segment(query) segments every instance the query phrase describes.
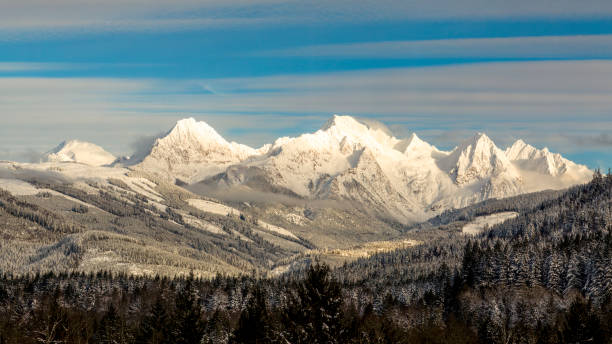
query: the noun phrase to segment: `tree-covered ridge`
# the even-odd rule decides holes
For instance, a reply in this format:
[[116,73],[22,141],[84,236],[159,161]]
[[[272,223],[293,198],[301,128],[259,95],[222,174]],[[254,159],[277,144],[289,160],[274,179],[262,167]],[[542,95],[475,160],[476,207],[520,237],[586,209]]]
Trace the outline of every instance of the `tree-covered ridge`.
[[[612,288],[612,255],[612,176],[596,175],[591,183],[573,188],[554,199],[541,198],[538,193],[531,203],[524,199],[515,210],[521,210],[520,216],[493,227],[477,237],[469,237],[452,230],[428,229],[418,229],[409,234],[417,238],[426,237],[431,238],[421,245],[388,253],[382,253],[369,258],[359,260],[336,271],[338,278],[351,285],[380,285],[403,286],[426,283],[434,274],[459,272],[470,286],[477,287],[503,284],[509,286],[541,286],[562,294],[574,288],[598,302],[605,300]],[[496,211],[514,210],[504,200],[494,201]],[[481,215],[485,213],[480,211],[467,210]]]
[[488,286],[501,284],[516,286],[541,286],[557,293],[565,295],[573,290],[579,292],[596,304],[604,303],[612,297],[612,216],[612,176],[604,177],[597,174],[590,184],[574,189],[556,200],[546,202],[538,209],[494,228],[479,242],[475,241],[466,247],[463,263],[463,273],[468,283],[474,286]]

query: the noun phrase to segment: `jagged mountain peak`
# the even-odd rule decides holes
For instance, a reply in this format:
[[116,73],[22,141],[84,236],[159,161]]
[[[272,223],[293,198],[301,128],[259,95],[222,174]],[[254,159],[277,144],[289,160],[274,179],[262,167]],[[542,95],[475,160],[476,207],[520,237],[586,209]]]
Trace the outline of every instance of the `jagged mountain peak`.
[[416,133],[412,133],[408,139],[409,143],[411,143],[416,142],[414,143],[425,142],[421,140]]
[[514,167],[503,151],[497,147],[493,141],[486,134],[479,132],[456,147],[446,160],[446,166],[458,185],[468,184],[481,179],[492,177],[497,177],[505,174],[507,178],[514,179],[518,179],[518,174]]
[[394,149],[402,153],[410,159],[417,159],[423,157],[431,157],[433,152],[438,152],[437,148],[423,140],[419,138],[416,133],[412,133],[408,138],[402,140],[395,145]]
[[333,115],[321,128],[319,132],[324,133],[339,142],[345,141],[346,142],[357,143],[362,146],[376,146],[381,145],[387,147],[392,147],[400,141],[392,135],[391,131],[383,124],[377,121],[361,119],[358,119],[351,116],[337,115]]
[[479,147],[483,149],[493,149],[498,148],[492,139],[483,132],[478,132],[471,137],[465,140],[457,147],[462,150],[470,146],[475,147]]
[[510,160],[517,160],[532,159],[539,158],[544,156],[549,155],[556,158],[561,158],[561,155],[557,153],[553,153],[546,147],[539,149],[532,145],[528,144],[521,139],[520,138],[504,151]]
[[466,155],[470,157],[470,159],[479,159],[485,160],[488,158],[493,158],[498,157],[507,160],[503,150],[498,147],[493,140],[484,133],[478,132],[473,136],[465,140],[452,151],[451,155]]
[[229,144],[221,135],[219,135],[215,129],[203,121],[197,121],[193,118],[188,118],[177,121],[172,130],[170,130],[166,136],[178,140],[194,140],[202,142],[215,142],[221,144]]
[[197,121],[193,118],[186,118],[177,121],[174,127],[164,136],[156,140],[154,146],[184,146],[181,148],[191,148],[200,147],[206,150],[213,150],[217,147],[221,147],[229,149],[239,154],[255,154],[256,150],[248,146],[233,142],[229,142],[224,138],[210,125],[203,121]]
[[72,162],[85,164],[95,166],[107,165],[112,163],[117,159],[114,155],[108,152],[98,145],[88,142],[77,140],[65,140],[53,149],[44,154],[42,158],[43,161],[56,162]]
[[430,145],[424,141],[420,139],[416,133],[412,133],[409,137],[401,141],[396,147],[397,150],[399,150],[403,152],[407,149],[409,149],[412,147],[417,147],[425,145]]
[[533,156],[539,151],[533,146],[528,144],[521,139],[516,140],[511,146],[507,148],[505,152],[509,159],[512,160],[526,159]]
[[197,121],[193,118],[187,118],[178,121],[172,129],[164,136],[155,141],[149,153],[138,166],[143,169],[162,174],[170,179],[177,178],[190,182],[202,179],[206,177],[223,171],[225,167],[243,160],[258,153],[258,151],[245,145],[227,141],[205,122]]
[[326,122],[320,129],[324,131],[329,130],[333,128],[337,128],[341,130],[363,130],[363,126],[367,128],[364,124],[359,122],[358,120],[351,116],[335,114],[330,118]]
[[505,152],[509,159],[515,163],[521,168],[527,170],[537,172],[544,175],[557,176],[566,175],[571,178],[580,179],[590,174],[590,171],[584,166],[576,164],[564,158],[559,153],[553,153],[546,147],[539,149],[519,139],[514,144],[507,148]]
[[428,143],[419,138],[416,133],[412,133],[410,137],[404,141],[407,143],[403,151],[405,152],[407,150],[414,149],[420,147],[430,147],[432,146]]

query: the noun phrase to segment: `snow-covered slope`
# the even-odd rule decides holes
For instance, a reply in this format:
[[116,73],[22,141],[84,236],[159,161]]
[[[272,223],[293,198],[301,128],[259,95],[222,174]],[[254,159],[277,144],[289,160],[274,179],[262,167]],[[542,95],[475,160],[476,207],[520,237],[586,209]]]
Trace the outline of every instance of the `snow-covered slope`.
[[518,179],[518,173],[513,165],[501,149],[499,149],[491,139],[483,133],[479,133],[470,139],[465,141],[459,146],[445,159],[443,159],[443,165],[450,166],[449,174],[458,185],[463,185],[487,178],[492,177],[503,177],[509,179]]
[[75,140],[68,141],[65,141],[52,150],[43,155],[43,161],[54,162],[72,162],[85,164],[95,166],[107,165],[113,163],[116,159],[116,157],[102,148],[92,143]]
[[211,127],[204,122],[198,122],[191,118],[178,121],[173,129],[163,137],[155,141],[150,152],[136,167],[164,175],[170,179],[177,178],[189,182],[200,180],[211,175],[221,172],[230,165],[244,160],[249,157],[258,153],[258,151],[250,147],[233,142],[228,142]]
[[[444,209],[465,206],[485,199],[506,197],[547,188],[561,188],[588,181],[591,175],[588,169],[544,150],[528,154],[516,144],[506,151],[502,150],[485,134],[479,133],[459,145],[451,152],[443,152],[414,135],[407,139],[399,140],[383,127],[365,123],[348,116],[334,116],[318,131],[292,138],[284,137],[277,140],[265,151],[244,156],[240,162],[234,163],[222,172],[205,180],[206,184],[222,187],[244,185],[258,190],[295,195],[307,199],[330,199],[355,203],[378,214],[384,213],[402,221],[420,220]],[[542,156],[554,162],[555,173],[548,173],[540,167]],[[541,183],[542,178],[548,178],[548,183]]]
[[563,158],[560,154],[550,152],[548,148],[538,149],[526,143],[522,140],[517,140],[514,144],[506,149],[505,154],[519,170],[523,177],[528,189],[539,188],[546,188],[557,189],[585,182],[592,178],[593,171],[589,170],[586,166],[577,164],[567,159]]
[[456,186],[469,193],[461,199],[454,199],[455,204],[462,206],[485,199],[507,197],[525,192],[522,177],[514,165],[485,133],[478,133],[474,136],[463,142],[450,153],[447,157],[443,157],[438,160],[438,166],[450,176]]
[[559,153],[551,153],[546,147],[540,150],[530,145],[519,139],[511,146],[505,152],[508,158],[520,167],[520,168],[552,176],[573,175],[579,178],[585,173],[592,176],[592,172],[584,166],[576,164],[571,161],[564,158]]

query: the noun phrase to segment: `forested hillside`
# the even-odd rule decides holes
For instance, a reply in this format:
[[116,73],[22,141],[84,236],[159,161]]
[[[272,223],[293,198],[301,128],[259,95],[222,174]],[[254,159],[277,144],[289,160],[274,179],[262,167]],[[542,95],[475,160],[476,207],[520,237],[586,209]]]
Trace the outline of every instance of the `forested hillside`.
[[286,274],[273,279],[224,277],[204,280],[192,276],[176,279],[81,273],[14,277],[4,274],[0,282],[0,341],[11,343],[58,342],[175,343],[488,343],[610,343],[612,335],[612,176],[596,175],[590,184],[573,188],[555,198],[547,197],[536,202],[523,200],[519,216],[486,230],[478,236],[467,236],[450,227],[414,229],[408,236],[431,239],[422,244],[358,260],[333,270],[315,263],[301,273]]

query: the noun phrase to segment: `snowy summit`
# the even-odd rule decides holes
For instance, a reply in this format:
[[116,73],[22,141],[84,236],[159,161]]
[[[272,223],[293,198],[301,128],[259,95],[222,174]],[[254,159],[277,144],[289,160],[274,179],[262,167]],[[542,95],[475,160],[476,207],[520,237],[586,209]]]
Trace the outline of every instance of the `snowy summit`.
[[55,148],[44,154],[42,160],[50,162],[72,162],[95,166],[100,166],[112,164],[116,159],[116,157],[99,146],[92,143],[75,140],[71,140],[63,142]]

